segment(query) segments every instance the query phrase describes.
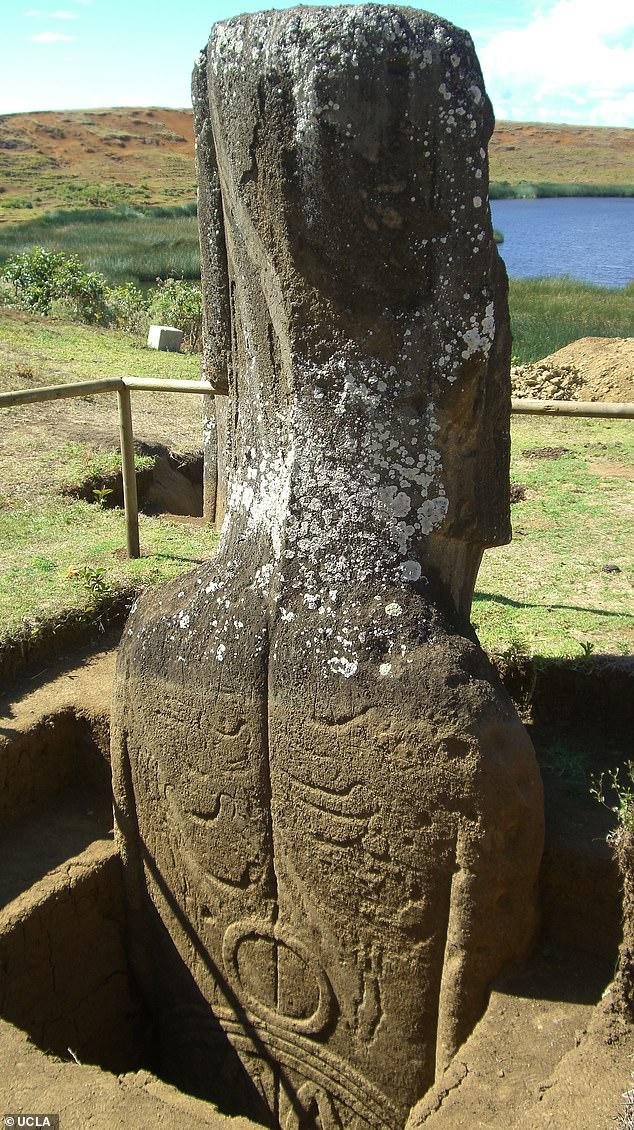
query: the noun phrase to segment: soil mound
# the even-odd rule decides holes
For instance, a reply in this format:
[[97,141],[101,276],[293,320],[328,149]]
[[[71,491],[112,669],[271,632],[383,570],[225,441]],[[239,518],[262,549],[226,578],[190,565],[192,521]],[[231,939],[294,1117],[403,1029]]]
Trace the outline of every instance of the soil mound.
[[634,338],[610,338],[586,337],[573,342],[545,358],[535,363],[513,367],[511,371],[513,396],[523,398],[623,402],[634,401]]

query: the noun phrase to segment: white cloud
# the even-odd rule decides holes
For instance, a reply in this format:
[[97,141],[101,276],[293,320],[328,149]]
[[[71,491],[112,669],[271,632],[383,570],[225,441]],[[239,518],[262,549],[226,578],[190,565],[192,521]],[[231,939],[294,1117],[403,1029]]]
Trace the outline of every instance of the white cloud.
[[60,10],[49,12],[42,10],[36,10],[32,9],[25,12],[25,16],[29,18],[65,20],[74,20],[79,18],[79,14],[69,10]]
[[629,0],[570,0],[551,0],[535,7],[534,16],[524,27],[503,30],[492,34],[479,51],[487,88],[498,118],[630,126],[634,124],[634,10]]
[[41,43],[66,42],[72,42],[76,40],[76,36],[53,32],[41,32],[30,37],[32,42]]

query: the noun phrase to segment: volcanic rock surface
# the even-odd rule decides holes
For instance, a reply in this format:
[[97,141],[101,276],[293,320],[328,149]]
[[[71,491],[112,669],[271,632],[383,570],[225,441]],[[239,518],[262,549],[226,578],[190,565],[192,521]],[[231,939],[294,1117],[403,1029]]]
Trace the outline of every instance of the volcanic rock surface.
[[260,13],[217,24],[194,75],[206,327],[205,370],[223,396],[219,417],[228,439],[220,445],[230,481],[219,556],[203,568],[142,598],[129,621],[119,655],[113,738],[116,810],[128,890],[133,960],[173,1077],[186,1089],[285,1129],[403,1128],[411,1107],[441,1073],[483,1012],[491,979],[530,945],[543,830],[541,783],[530,741],[467,622],[481,551],[509,539],[509,331],[505,274],[494,243],[487,203],[486,147],[494,122],[469,36],[434,16],[401,7],[363,6]]

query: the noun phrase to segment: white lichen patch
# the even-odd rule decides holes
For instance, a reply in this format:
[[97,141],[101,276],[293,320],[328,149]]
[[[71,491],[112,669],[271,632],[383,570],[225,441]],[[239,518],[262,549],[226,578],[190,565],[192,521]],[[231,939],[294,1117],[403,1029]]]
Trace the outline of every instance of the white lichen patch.
[[414,582],[420,579],[422,572],[421,564],[415,560],[409,560],[402,563],[401,568],[401,575],[405,581]]
[[472,354],[480,352],[487,356],[491,348],[495,333],[494,303],[489,303],[486,308],[485,314],[479,327],[475,324],[462,334],[462,339],[466,345],[461,354],[464,359],[468,359]]
[[355,659],[351,660],[343,656],[335,656],[327,661],[327,665],[333,673],[342,675],[345,678],[349,678],[358,672],[358,663]]
[[[227,516],[220,549],[228,593],[247,593],[282,640],[290,636],[306,669],[349,678],[369,662],[376,672],[374,643],[380,640],[380,678],[407,662],[409,607],[424,607],[422,585],[427,538],[449,524],[448,480],[441,453],[453,442],[445,391],[456,380],[468,406],[471,380],[480,380],[479,360],[488,356],[495,332],[488,250],[490,225],[479,138],[483,137],[484,96],[466,39],[425,15],[425,43],[406,29],[407,18],[388,9],[346,8],[275,16],[254,15],[222,25],[212,34],[210,88],[222,109],[222,169],[230,197],[225,215],[236,306],[238,387]],[[302,295],[301,263],[291,302],[278,266],[281,258],[263,243],[262,170],[254,159],[246,189],[239,185],[260,124],[289,114],[283,146],[291,145],[298,172],[302,220],[318,253],[329,206],[323,178],[346,170],[368,140],[364,91],[351,80],[374,81],[367,51],[377,52],[375,18],[390,56],[403,60],[409,91],[401,115],[404,144],[412,142],[412,168],[381,180],[384,212],[392,203],[406,222],[394,240],[394,260],[411,253],[406,272],[425,299],[372,312],[365,329],[343,323],[308,285]],[[233,608],[232,632],[225,635],[230,610],[219,604],[215,638],[233,642],[254,620]],[[359,184],[359,210],[377,222],[368,244],[384,234],[369,191],[364,201]],[[265,109],[252,96],[253,71],[265,77]],[[430,89],[429,111],[422,115],[414,93],[419,82]],[[354,231],[342,233],[341,255],[355,257]],[[430,184],[437,183],[440,202],[434,218],[429,215]],[[355,607],[352,594],[365,593],[362,606]],[[257,196],[259,213],[250,210]]]

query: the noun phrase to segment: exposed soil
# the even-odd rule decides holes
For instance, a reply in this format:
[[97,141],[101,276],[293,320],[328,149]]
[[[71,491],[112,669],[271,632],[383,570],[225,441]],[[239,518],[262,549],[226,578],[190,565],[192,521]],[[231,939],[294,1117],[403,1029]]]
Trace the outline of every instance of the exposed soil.
[[[179,1094],[152,1074],[146,1022],[129,978],[124,950],[121,875],[111,833],[110,793],[107,784],[108,712],[115,657],[115,635],[101,651],[77,653],[16,686],[1,701],[0,764],[6,769],[9,804],[21,796],[24,775],[40,779],[2,835],[3,876],[0,891],[0,963],[11,975],[12,992],[0,994],[0,1071],[0,1096],[6,1110],[59,1110],[65,1130],[137,1128],[179,1124],[243,1130],[256,1125],[245,1119],[228,1119],[210,1105]],[[486,1013],[442,1079],[413,1113],[410,1125],[437,1130],[612,1130],[630,1079],[634,1041],[623,1003],[631,987],[631,898],[620,980],[606,997],[620,938],[621,905],[617,868],[606,839],[612,817],[548,761],[553,744],[566,742],[573,751],[582,734],[589,745],[593,771],[614,763],[615,747],[630,731],[632,667],[592,657],[572,665],[559,663],[512,681],[512,665],[505,676],[525,705],[531,699],[539,722],[532,727],[545,778],[547,840],[541,879],[542,943],[526,967],[496,984]],[[7,1020],[28,1032],[35,1047]],[[613,729],[601,726],[608,715]]]
[[634,338],[605,338],[587,337],[575,341],[537,362],[511,368],[513,396],[528,398],[618,402],[634,402]]
[[[620,1025],[621,1044],[609,1044],[595,1022],[595,1013],[603,1011],[600,1000],[610,969],[574,950],[564,951],[544,947],[526,969],[493,990],[488,1010],[443,1077],[413,1112],[409,1128],[423,1126],[428,1130],[535,1130],[538,1126],[558,1130],[608,1130],[621,1106],[620,1096],[629,1078],[629,1057],[634,1050],[633,1034]],[[556,1102],[543,1103],[552,1090],[557,1094]],[[579,1065],[571,1074],[571,1061]]]
[[70,1059],[46,1055],[29,1041],[24,1032],[0,1019],[0,1102],[3,1112],[24,1113],[36,1110],[59,1113],[61,1130],[141,1130],[259,1130],[256,1124],[245,1118],[232,1118],[222,1115],[214,1106],[181,1093],[146,1070],[112,1074],[90,1065],[76,1063]]
[[546,459],[558,459],[569,453],[569,449],[562,447],[540,447],[542,448],[524,449],[521,453],[524,458]]
[[[166,513],[183,517],[202,517],[203,495],[203,452],[177,454],[161,445],[137,444],[138,453],[154,457],[154,466],[137,471],[137,494],[139,509],[146,514]],[[66,488],[63,493],[95,503],[105,491],[102,504],[106,507],[123,507],[123,483],[121,471],[105,474],[93,474],[78,486]]]
[[88,613],[82,608],[70,609],[42,620],[35,631],[30,628],[3,641],[0,645],[0,682],[6,687],[29,672],[46,672],[61,654],[67,654],[74,649],[100,645],[109,632],[120,630],[138,590],[131,587],[112,593],[106,593]]
[[[26,438],[44,444],[48,450],[53,446],[61,446],[67,441],[90,444],[97,450],[118,450],[119,442],[116,395],[107,393],[88,397],[75,397],[63,400],[3,409],[4,433],[2,439],[2,459],[10,459],[19,453],[18,444]],[[200,397],[165,393],[135,392],[132,396],[133,426],[138,453],[142,453],[144,443],[152,449],[159,445],[178,452],[192,452],[200,448],[202,434]],[[11,442],[14,433],[16,446]]]

